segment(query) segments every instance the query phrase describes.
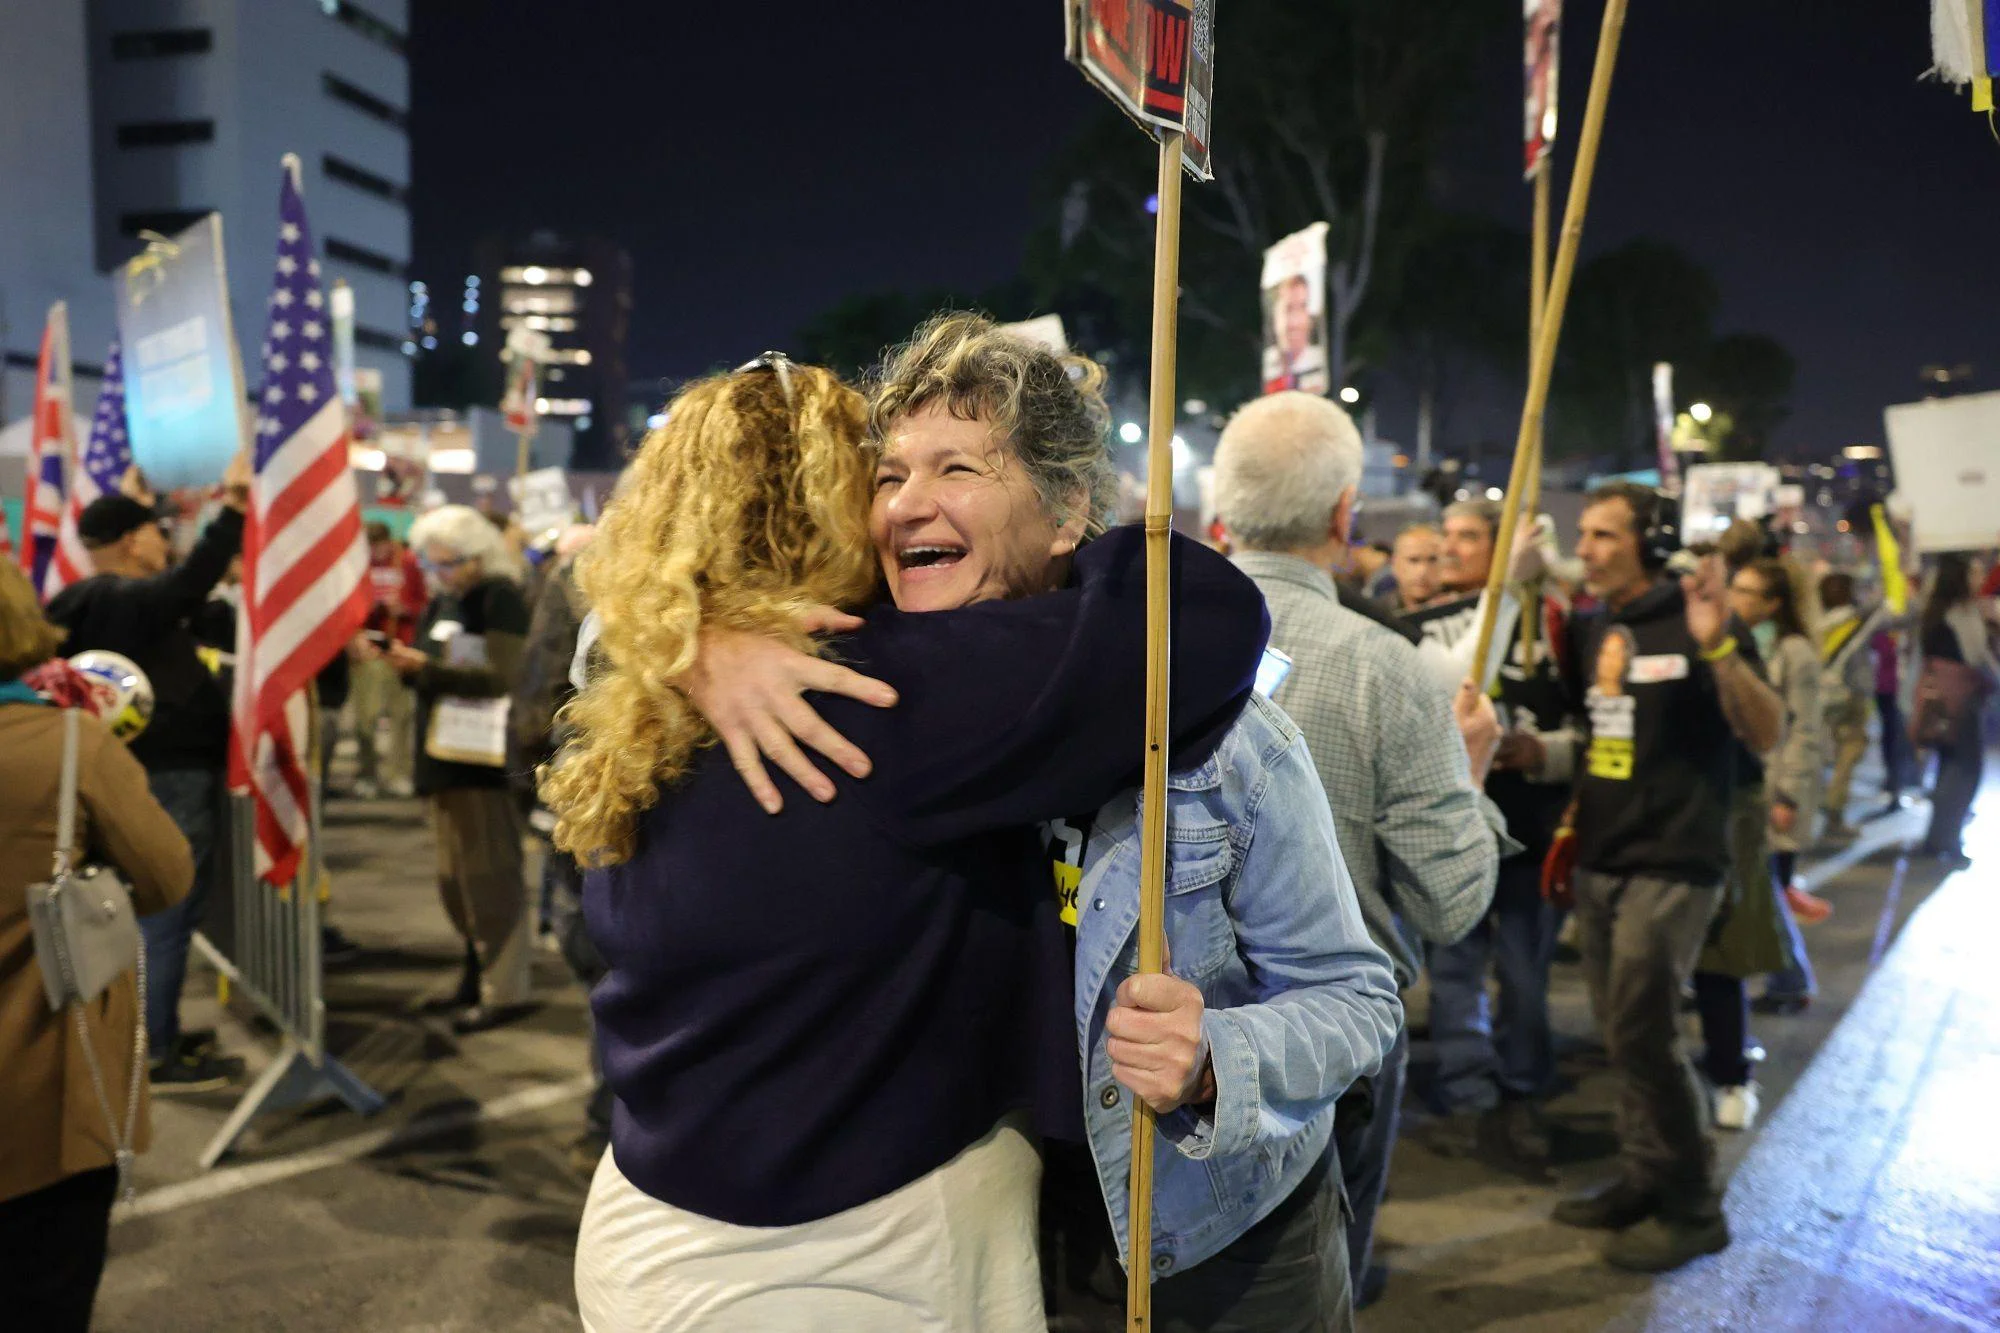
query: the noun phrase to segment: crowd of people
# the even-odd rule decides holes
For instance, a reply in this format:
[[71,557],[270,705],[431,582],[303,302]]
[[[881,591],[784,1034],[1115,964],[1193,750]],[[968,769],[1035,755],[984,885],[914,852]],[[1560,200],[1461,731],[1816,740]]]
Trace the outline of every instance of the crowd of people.
[[[1148,1271],[1160,1330],[1345,1328],[1389,1281],[1372,1243],[1405,1106],[1428,1100],[1420,1133],[1436,1151],[1551,1180],[1551,1099],[1561,1087],[1548,987],[1565,938],[1578,956],[1617,1089],[1618,1169],[1603,1187],[1557,1205],[1558,1222],[1605,1231],[1608,1263],[1661,1273],[1728,1245],[1714,1132],[1751,1129],[1759,1111],[1751,1014],[1796,1014],[1815,994],[1803,932],[1833,909],[1796,879],[1802,852],[1855,837],[1854,778],[1877,713],[1888,803],[1936,773],[1923,852],[1956,869],[1983,759],[1982,705],[1995,682],[1993,581],[1962,555],[1938,559],[1919,598],[1904,599],[1901,571],[1814,567],[1754,523],[1687,545],[1672,498],[1625,482],[1589,494],[1567,559],[1548,520],[1528,516],[1504,552],[1500,503],[1468,499],[1374,551],[1355,535],[1363,443],[1339,405],[1289,389],[1241,407],[1216,447],[1212,542],[1175,538],[1165,974],[1137,971],[1146,555],[1137,529],[1118,525],[1102,370],[964,313],[929,320],[860,388],[774,353],[684,388],[638,450],[602,520],[534,540],[467,506],[434,509],[401,540],[370,526],[372,617],[320,679],[322,757],[353,737],[348,799],[421,798],[435,830],[439,903],[464,946],[451,1022],[473,1035],[526,1011],[537,935],[551,939],[590,992],[597,1087],[575,1158],[591,1181],[576,1252],[576,1297],[589,1329],[1122,1328],[1126,1267]],[[42,608],[14,570],[0,571],[0,989],[0,1119],[29,1131],[0,1137],[0,1255],[40,1328],[85,1328],[119,1170],[145,1139],[145,1106],[99,1105],[77,1043],[92,1042],[115,1102],[141,1032],[154,1094],[225,1086],[243,1071],[178,1020],[188,947],[216,874],[245,477],[233,471],[212,516],[177,563],[150,496],[105,496],[79,524],[99,571]],[[43,998],[25,904],[50,865],[63,800],[61,714],[30,679],[48,658],[97,647],[127,654],[153,684],[152,724],[127,747],[85,717],[74,787],[90,854],[124,873],[139,911],[147,964],[72,1028]],[[1151,1251],[1133,1256],[1126,1226],[1133,1099],[1157,1116]],[[1435,1080],[1407,1094],[1412,1031],[1403,1000],[1425,993]],[[1682,1030],[1691,1003],[1703,1038],[1698,1066]]]

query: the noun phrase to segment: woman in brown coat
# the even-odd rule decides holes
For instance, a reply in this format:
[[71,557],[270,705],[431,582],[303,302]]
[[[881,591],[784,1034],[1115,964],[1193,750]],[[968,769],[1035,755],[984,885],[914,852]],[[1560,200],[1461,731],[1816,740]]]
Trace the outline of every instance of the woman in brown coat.
[[[62,711],[42,703],[18,677],[53,654],[63,635],[43,617],[25,577],[12,564],[0,564],[0,1293],[6,1326],[56,1332],[87,1329],[105,1256],[109,1217],[117,1183],[113,1147],[116,1132],[100,1106],[74,1021],[49,1007],[35,954],[24,890],[52,873],[65,726]],[[127,877],[140,915],[162,911],[186,895],[194,874],[188,844],[149,791],[143,769],[107,728],[86,714],[78,727],[78,859],[107,863]],[[123,1124],[139,1015],[133,973],[126,973],[86,1008],[85,1022],[113,1115]],[[134,1148],[144,1150],[149,1135],[142,1078]]]

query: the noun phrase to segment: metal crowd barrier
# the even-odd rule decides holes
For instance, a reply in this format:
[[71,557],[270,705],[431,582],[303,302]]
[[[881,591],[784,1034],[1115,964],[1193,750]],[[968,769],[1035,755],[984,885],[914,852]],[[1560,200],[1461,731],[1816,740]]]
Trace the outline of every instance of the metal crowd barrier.
[[326,1053],[320,891],[322,881],[320,784],[312,782],[309,845],[293,883],[274,888],[255,874],[253,803],[247,795],[229,794],[226,827],[218,847],[226,872],[226,911],[212,911],[195,945],[224,978],[278,1028],[282,1042],[275,1059],[260,1073],[199,1157],[202,1168],[210,1169],[227,1154],[258,1112],[302,1106],[333,1095],[360,1115],[371,1115],[385,1104],[383,1096]]

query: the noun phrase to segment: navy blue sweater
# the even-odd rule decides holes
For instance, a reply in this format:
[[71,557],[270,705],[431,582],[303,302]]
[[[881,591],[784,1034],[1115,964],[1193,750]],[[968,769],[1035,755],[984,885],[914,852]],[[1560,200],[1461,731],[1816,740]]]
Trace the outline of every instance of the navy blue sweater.
[[[585,879],[586,922],[611,971],[592,996],[607,1077],[616,1095],[612,1139],[619,1169],[642,1190],[675,1206],[736,1225],[776,1226],[814,1220],[883,1196],[948,1161],[1008,1113],[1075,1089],[1076,1053],[1069,970],[1036,821],[1093,810],[1138,780],[1144,737],[1144,564],[1141,534],[1121,528],[1079,551],[1072,587],[1045,596],[914,616],[881,606],[836,647],[842,660],[895,686],[902,702],[888,711],[816,697],[821,714],[872,757],[874,775],[859,782],[834,774],[840,794],[825,806],[790,787],[780,816],[761,812],[719,748],[704,750],[690,775],[643,817],[633,859]],[[1269,631],[1261,594],[1222,557],[1176,537],[1172,704],[1176,765],[1204,757],[1243,706]]]

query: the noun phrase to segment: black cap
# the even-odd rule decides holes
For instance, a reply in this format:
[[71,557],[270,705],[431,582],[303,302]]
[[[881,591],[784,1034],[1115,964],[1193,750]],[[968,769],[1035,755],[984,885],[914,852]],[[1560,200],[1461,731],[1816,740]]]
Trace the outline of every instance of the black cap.
[[151,508],[121,493],[98,497],[82,510],[77,523],[78,534],[85,546],[93,549],[111,545],[142,525],[158,523],[160,516]]

